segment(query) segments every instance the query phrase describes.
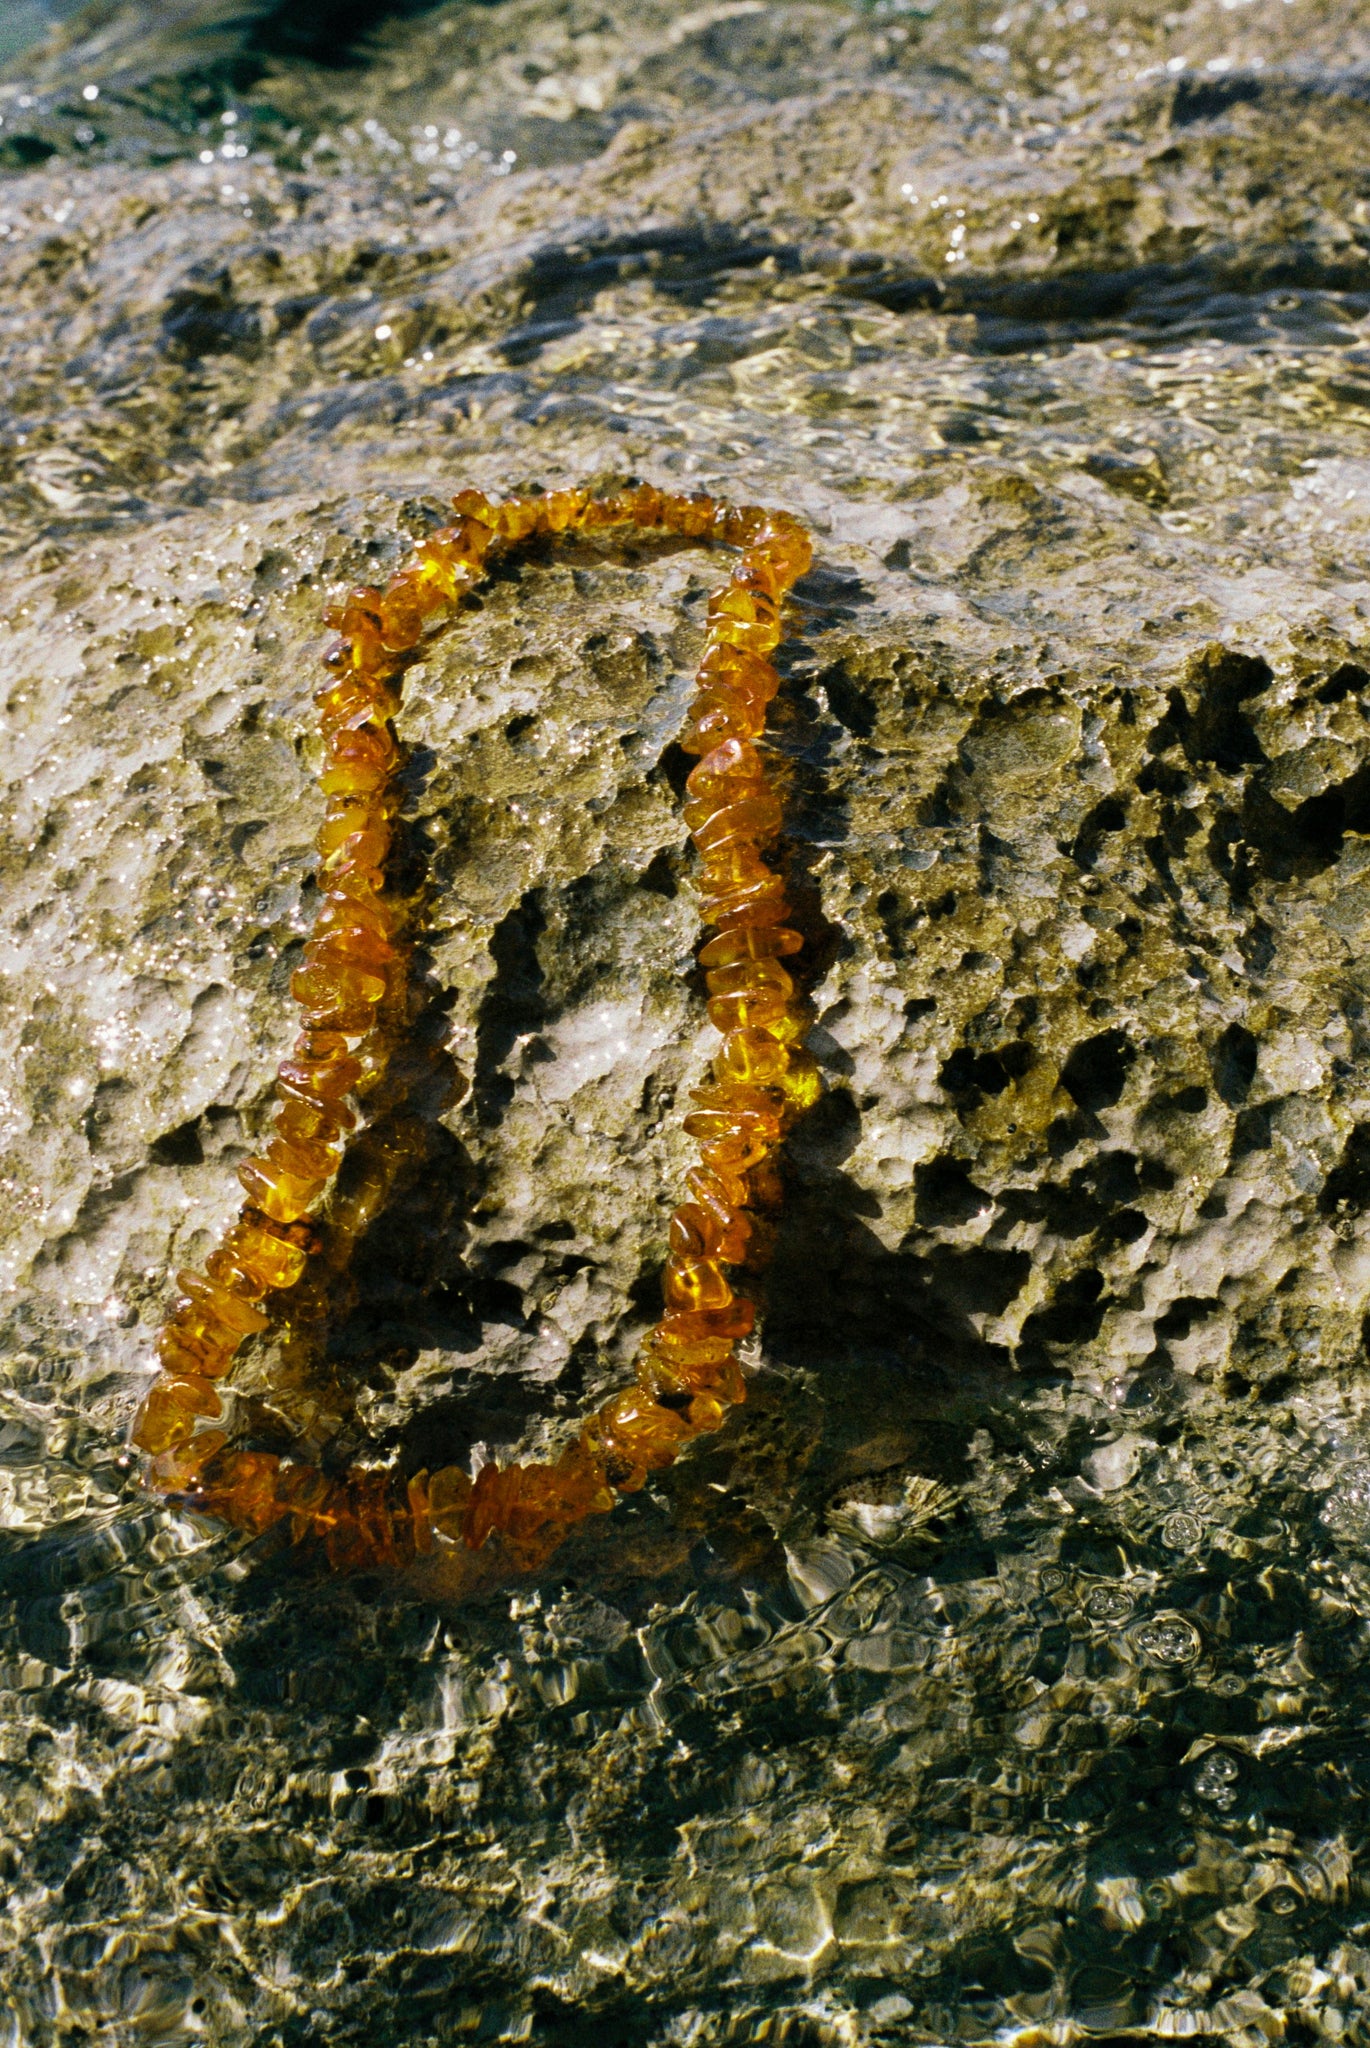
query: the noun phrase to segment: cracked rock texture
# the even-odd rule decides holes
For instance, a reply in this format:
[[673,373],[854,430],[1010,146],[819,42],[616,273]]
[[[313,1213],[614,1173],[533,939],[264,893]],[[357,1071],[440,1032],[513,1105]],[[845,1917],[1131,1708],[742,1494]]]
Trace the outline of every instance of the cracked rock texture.
[[[528,0],[404,9],[148,5],[91,6],[11,62],[0,88],[0,697],[4,715],[0,1117],[0,2006],[10,2042],[813,2044],[1123,2041],[1370,2042],[1370,1754],[1362,1706],[1370,1600],[1370,973],[1370,35],[1363,10],[1314,0],[937,6]],[[291,1026],[288,982],[311,917],[312,693],[325,594],[386,569],[461,483],[501,490],[638,477],[794,507],[819,543],[794,604],[773,728],[828,1093],[799,1131],[748,1402],[723,1431],[528,1580],[458,1602],[444,1573],[346,1584],[150,1500],[123,1450],[173,1271],[211,1248]],[[638,543],[552,552],[503,570],[409,677],[409,863],[428,888],[423,1011],[404,1108],[412,1162],[306,1348],[261,1348],[240,1377],[253,1429],[406,1467],[555,1446],[629,1364],[687,1156],[678,1115],[707,1058],[675,735],[717,561]]]

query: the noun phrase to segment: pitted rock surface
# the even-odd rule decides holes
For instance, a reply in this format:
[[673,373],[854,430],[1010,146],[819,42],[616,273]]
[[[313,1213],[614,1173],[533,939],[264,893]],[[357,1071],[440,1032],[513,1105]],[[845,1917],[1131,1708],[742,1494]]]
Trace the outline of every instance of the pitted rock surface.
[[[1370,1300],[1370,143],[1364,15],[1329,5],[664,5],[516,0],[357,20],[350,52],[302,8],[88,8],[0,83],[0,386],[5,988],[0,1119],[6,1343],[0,1370],[0,1996],[14,2040],[656,2043],[1133,2039],[1368,2041],[1370,1763],[1360,1702],[1370,1584],[1365,1322]],[[773,724],[828,1092],[789,1144],[788,1192],[745,1409],[533,1579],[458,1601],[440,1563],[401,1583],[338,1583],[268,1544],[254,1549],[142,1494],[123,1446],[173,1272],[208,1252],[262,1124],[311,903],[311,716],[326,595],[386,570],[461,484],[508,490],[633,478],[792,507],[813,525],[818,560],[796,594]],[[319,1454],[422,1465],[552,1448],[621,1377],[654,1307],[666,1216],[688,1159],[678,1120],[708,1058],[675,738],[717,561],[639,543],[548,551],[501,573],[410,673],[403,713],[413,857],[427,872],[428,1082],[415,1094],[414,1161],[309,1360],[257,1359],[244,1389]]]

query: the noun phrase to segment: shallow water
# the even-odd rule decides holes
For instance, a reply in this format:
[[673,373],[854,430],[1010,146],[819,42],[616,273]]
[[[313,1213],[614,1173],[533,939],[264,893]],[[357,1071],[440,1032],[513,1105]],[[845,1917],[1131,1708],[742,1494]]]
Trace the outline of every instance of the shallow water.
[[[118,5],[82,14],[0,77],[0,534],[6,554],[0,1265],[0,2007],[12,2042],[893,2042],[1370,2041],[1370,1759],[1362,1687],[1370,1609],[1370,1082],[1368,1078],[1370,38],[1354,6],[635,6],[513,0],[394,13]],[[461,482],[508,489],[636,475],[794,506],[820,542],[796,606],[775,725],[828,1094],[790,1145],[788,1194],[747,1403],[724,1431],[525,1581],[492,1572],[473,1595],[443,1560],[403,1582],[330,1580],[313,1559],[236,1538],[143,1495],[123,1444],[174,1268],[204,1259],[261,1125],[309,910],[310,708],[324,590],[385,568]],[[716,563],[649,546],[546,555],[502,576],[411,680],[411,843],[434,897],[394,1200],[303,1340],[248,1361],[249,1428],[406,1467],[549,1447],[629,1368],[686,1158],[676,1108],[706,1063],[674,736]]]

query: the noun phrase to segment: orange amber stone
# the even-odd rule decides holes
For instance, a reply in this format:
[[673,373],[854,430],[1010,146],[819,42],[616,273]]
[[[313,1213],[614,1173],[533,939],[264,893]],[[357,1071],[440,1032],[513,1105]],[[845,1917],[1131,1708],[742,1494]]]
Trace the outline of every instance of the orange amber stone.
[[791,1056],[788,1049],[767,1031],[742,1029],[728,1033],[713,1064],[720,1081],[741,1083],[756,1087],[776,1086],[788,1070]]
[[184,1379],[218,1379],[230,1370],[238,1340],[227,1336],[221,1344],[212,1344],[204,1339],[189,1336],[173,1319],[159,1332],[156,1348],[162,1372]]
[[723,1338],[733,1343],[749,1334],[755,1323],[755,1304],[745,1296],[738,1295],[726,1306],[718,1309],[674,1312],[664,1317],[655,1327],[654,1335],[666,1343],[694,1344],[707,1339]]
[[691,1099],[702,1111],[724,1117],[740,1126],[755,1125],[778,1135],[782,1118],[774,1096],[761,1088],[731,1078],[725,1081],[708,1084],[691,1092]]
[[786,590],[785,579],[774,562],[754,548],[743,554],[734,570],[731,581],[736,588],[757,591],[777,603]]
[[586,490],[577,489],[549,493],[540,503],[547,532],[559,533],[580,525],[590,495]]
[[464,1535],[466,1513],[473,1490],[473,1482],[469,1473],[460,1467],[450,1465],[431,1475],[428,1482],[428,1515],[434,1531],[451,1541],[460,1541]]
[[268,1326],[268,1317],[244,1299],[220,1284],[191,1270],[182,1270],[176,1274],[177,1284],[188,1298],[192,1307],[211,1316],[240,1338],[260,1331]]
[[768,704],[778,691],[780,679],[773,665],[751,652],[734,646],[716,644],[706,649],[698,671],[698,682],[701,689],[725,688],[743,692],[763,705]]
[[683,496],[666,494],[662,501],[662,522],[685,538],[700,538],[710,533],[716,509],[715,500],[705,495]]
[[657,1348],[650,1332],[640,1352],[636,1370],[639,1385],[665,1405],[677,1405],[669,1397],[706,1391],[724,1404],[737,1405],[745,1401],[745,1383],[730,1345],[722,1348],[713,1359],[703,1359],[687,1355],[685,1347]]
[[335,1492],[336,1484],[315,1466],[301,1462],[292,1461],[280,1463],[273,1477],[272,1488],[275,1503],[297,1519],[297,1535],[302,1534],[326,1509]]
[[726,841],[713,848],[708,849],[701,860],[697,876],[697,886],[704,891],[750,886],[761,882],[774,883],[778,879],[757,848],[744,842]]
[[687,1173],[686,1182],[692,1196],[701,1206],[723,1215],[743,1210],[747,1205],[749,1194],[747,1182],[740,1173],[695,1167]]
[[150,1453],[163,1452],[191,1438],[197,1418],[217,1419],[223,1410],[220,1398],[209,1381],[201,1379],[177,1379],[162,1375],[150,1389],[135,1418],[133,1440],[137,1447]]
[[708,646],[738,648],[761,655],[771,652],[780,641],[781,631],[778,622],[755,621],[730,612],[709,619],[708,628]]
[[697,956],[699,965],[706,970],[722,967],[742,960],[788,956],[800,951],[803,941],[800,933],[782,926],[770,926],[752,929],[740,929],[722,933],[702,946]]
[[698,1139],[702,1163],[711,1169],[739,1173],[746,1172],[761,1161],[774,1143],[764,1132],[752,1127],[745,1132],[723,1132],[716,1136]]
[[262,1533],[284,1517],[287,1510],[276,1498],[276,1483],[281,1460],[273,1454],[238,1451],[230,1451],[221,1458],[208,1478],[212,1480],[212,1493],[224,1498],[233,1523],[256,1533]]
[[764,526],[768,516],[766,508],[756,506],[723,504],[716,505],[712,529],[714,537],[728,545],[743,548],[749,546]]
[[275,1134],[288,1143],[336,1146],[343,1129],[353,1127],[356,1120],[351,1111],[340,1105],[325,1106],[297,1098],[287,1097],[280,1103],[275,1116]]
[[711,994],[717,996],[775,990],[787,997],[793,993],[795,984],[791,975],[775,958],[762,957],[741,960],[706,971],[706,984]]
[[781,879],[773,874],[765,881],[701,895],[701,913],[705,921],[723,930],[748,929],[783,923],[791,914],[791,907],[786,897]]
[[304,957],[307,964],[322,970],[341,969],[368,969],[383,979],[396,957],[396,951],[388,936],[367,930],[359,925],[333,926],[321,932],[317,928],[305,946]]
[[294,1285],[303,1272],[307,1256],[304,1246],[274,1232],[266,1225],[265,1220],[248,1217],[234,1227],[225,1240],[225,1251],[263,1281],[268,1288],[279,1289]]
[[725,739],[757,737],[765,728],[765,707],[755,699],[735,691],[715,688],[701,693],[691,708],[690,721],[681,733],[679,743],[683,751],[704,756]]
[[729,583],[710,597],[706,606],[710,637],[727,641],[727,637],[715,629],[723,623],[760,630],[769,637],[762,641],[750,639],[731,642],[758,652],[768,652],[780,641],[781,631],[778,606],[773,596],[734,577]]
[[618,1491],[636,1490],[641,1481],[635,1475],[642,1470],[661,1469],[672,1462],[691,1435],[688,1425],[680,1416],[660,1406],[638,1387],[631,1387],[610,1398],[585,1426],[582,1439],[611,1462],[618,1457],[634,1469],[626,1484],[616,1479],[611,1480]]
[[348,1094],[361,1078],[362,1070],[360,1062],[348,1055],[326,1058],[308,1058],[298,1054],[282,1062],[278,1070],[277,1090],[279,1094],[297,1096],[307,1100],[335,1101]]
[[349,873],[332,880],[322,896],[320,909],[314,925],[314,934],[319,937],[332,930],[364,930],[384,939],[393,940],[401,920],[398,910],[373,893],[359,876]]
[[699,761],[687,777],[685,787],[690,797],[697,800],[731,801],[743,788],[749,792],[758,785],[764,786],[765,774],[761,756],[749,739],[737,737],[721,742]]
[[314,694],[314,702],[319,711],[321,729],[326,738],[337,732],[353,729],[377,718],[389,718],[399,710],[399,694],[374,674],[349,672]]
[[808,572],[812,562],[812,543],[806,530],[798,521],[782,513],[770,512],[750,544],[750,548],[774,564],[789,586]]
[[724,1276],[718,1263],[710,1259],[685,1259],[673,1254],[667,1261],[662,1274],[663,1299],[668,1310],[678,1309],[688,1311],[724,1308],[734,1299],[734,1292]]
[[383,998],[387,987],[384,976],[364,969],[329,961],[325,964],[311,965],[291,975],[291,993],[307,1016],[317,1018],[356,1011],[359,1007],[374,1005]]
[[326,873],[343,866],[372,869],[379,868],[389,850],[392,835],[388,819],[378,802],[344,802],[334,798],[315,840]]
[[652,486],[644,484],[627,494],[627,507],[629,516],[639,527],[648,528],[663,524],[663,514],[664,502],[662,493]]
[[498,509],[484,493],[468,486],[455,494],[451,500],[452,507],[464,521],[484,526],[491,536],[497,529]]
[[151,1476],[153,1483],[161,1490],[172,1493],[193,1493],[198,1490],[200,1477],[205,1467],[227,1444],[226,1433],[216,1430],[201,1430],[183,1443],[174,1445],[151,1458]]
[[331,1176],[340,1162],[342,1154],[341,1145],[327,1146],[304,1140],[288,1140],[277,1136],[269,1145],[265,1156],[271,1167],[297,1179],[315,1178],[321,1182]]
[[249,1159],[238,1166],[238,1177],[256,1206],[275,1221],[290,1223],[304,1217],[323,1192],[324,1179],[296,1177],[285,1172],[268,1160]]
[[762,786],[758,794],[722,804],[713,799],[685,805],[685,822],[701,852],[708,853],[730,842],[763,843],[775,837],[781,827],[782,815],[779,800]]
[[724,1264],[737,1264],[744,1258],[751,1235],[751,1220],[741,1211],[707,1207],[697,1202],[685,1202],[678,1206],[670,1219],[668,1240],[671,1253],[686,1258],[712,1258]]

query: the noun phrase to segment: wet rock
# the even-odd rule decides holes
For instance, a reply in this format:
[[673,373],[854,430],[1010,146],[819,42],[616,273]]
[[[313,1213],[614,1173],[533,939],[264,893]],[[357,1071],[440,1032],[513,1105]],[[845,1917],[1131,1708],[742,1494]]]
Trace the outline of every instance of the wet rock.
[[[0,1774],[13,1876],[0,1978],[19,2039],[47,2039],[55,2011],[129,2038],[434,2037],[660,2040],[997,2040],[1022,2027],[1276,2037],[1281,2012],[1341,2040],[1368,1991],[1352,1906],[1369,1793],[1359,1704],[1364,1565],[1370,695],[1365,26],[1354,10],[717,5],[350,10],[327,45],[309,9],[117,6],[79,14],[0,82],[0,538],[4,539],[5,1351],[0,1376]],[[812,522],[819,559],[797,594],[774,727],[828,1093],[790,1145],[789,1190],[747,1405],[725,1431],[521,1586],[330,1585],[305,1560],[251,1553],[140,1494],[120,1450],[170,1282],[226,1220],[291,1017],[287,983],[312,915],[310,710],[325,593],[383,570],[464,482],[500,489],[636,477],[790,505]],[[686,1162],[678,1109],[706,1059],[674,738],[715,566],[688,549],[549,552],[501,573],[409,679],[410,855],[431,891],[407,1174],[304,1361],[257,1361],[255,1424],[408,1466],[550,1447],[624,1370],[653,1303],[667,1211]]]

